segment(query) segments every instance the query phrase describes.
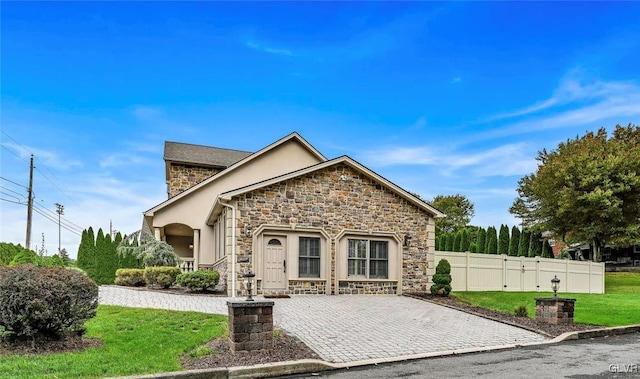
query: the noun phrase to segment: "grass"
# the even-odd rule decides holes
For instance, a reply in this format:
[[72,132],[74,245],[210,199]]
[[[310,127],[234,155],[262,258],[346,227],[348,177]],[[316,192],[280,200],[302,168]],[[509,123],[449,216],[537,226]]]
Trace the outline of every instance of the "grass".
[[[605,294],[567,294],[561,292],[560,297],[576,298],[574,319],[576,323],[607,326],[618,326],[640,324],[640,273],[621,273],[606,273],[605,280]],[[552,292],[452,292],[453,296],[471,304],[504,312],[513,313],[515,308],[522,305],[526,306],[530,317],[535,317],[535,298],[553,296]]]
[[180,355],[189,352],[196,355],[204,354],[206,349],[202,345],[211,340],[225,334],[227,330],[227,319],[223,316],[191,312],[183,312],[110,306],[101,305],[95,318],[87,322],[87,337],[103,340],[102,347],[75,352],[33,356],[8,356],[0,357],[0,378],[95,378],[145,374],[180,370]]

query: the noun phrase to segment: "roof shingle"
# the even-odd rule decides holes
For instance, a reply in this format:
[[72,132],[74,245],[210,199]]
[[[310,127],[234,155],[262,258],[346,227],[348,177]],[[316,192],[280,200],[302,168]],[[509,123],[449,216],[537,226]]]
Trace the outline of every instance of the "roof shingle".
[[191,164],[212,166],[226,168],[252,154],[251,152],[213,147],[183,143],[165,141],[164,152],[164,161],[170,161]]

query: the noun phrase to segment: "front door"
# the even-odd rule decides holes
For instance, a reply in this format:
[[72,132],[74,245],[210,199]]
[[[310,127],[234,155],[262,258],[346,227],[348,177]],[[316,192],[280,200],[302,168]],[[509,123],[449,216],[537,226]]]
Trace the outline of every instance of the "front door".
[[266,243],[264,260],[265,264],[265,271],[262,285],[263,289],[278,290],[282,290],[286,288],[286,260],[284,238],[276,237],[265,237]]

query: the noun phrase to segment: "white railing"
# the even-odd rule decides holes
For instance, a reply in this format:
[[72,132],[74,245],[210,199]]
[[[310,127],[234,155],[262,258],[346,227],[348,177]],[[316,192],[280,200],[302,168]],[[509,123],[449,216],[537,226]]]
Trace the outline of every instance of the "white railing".
[[534,257],[534,258],[501,255],[435,251],[435,265],[442,259],[447,259],[451,266],[452,285],[453,291],[504,291],[527,292],[551,292],[551,280],[555,275],[561,280],[559,292],[570,293],[589,293],[602,294],[605,290],[604,282],[605,272],[605,263]]
[[191,272],[195,270],[195,262],[194,258],[180,258],[180,260],[178,266],[182,271],[183,273],[186,272]]

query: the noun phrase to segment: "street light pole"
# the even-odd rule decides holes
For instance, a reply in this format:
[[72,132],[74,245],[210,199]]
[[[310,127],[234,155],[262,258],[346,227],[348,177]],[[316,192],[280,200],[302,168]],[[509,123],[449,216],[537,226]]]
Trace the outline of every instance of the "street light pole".
[[64,206],[58,203],[55,203],[56,208],[56,213],[58,213],[58,219],[59,235],[59,239],[58,254],[60,257],[61,249],[61,215],[64,214]]

